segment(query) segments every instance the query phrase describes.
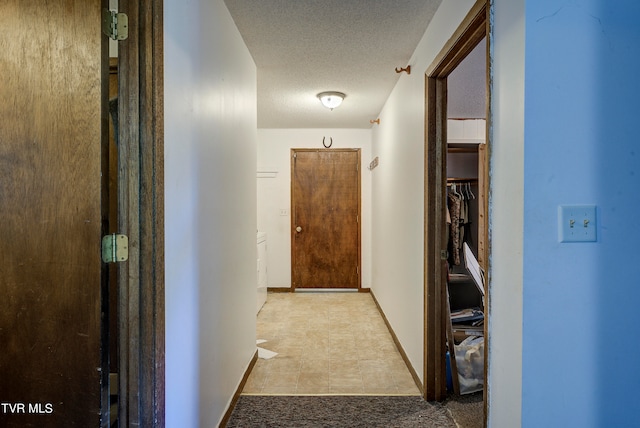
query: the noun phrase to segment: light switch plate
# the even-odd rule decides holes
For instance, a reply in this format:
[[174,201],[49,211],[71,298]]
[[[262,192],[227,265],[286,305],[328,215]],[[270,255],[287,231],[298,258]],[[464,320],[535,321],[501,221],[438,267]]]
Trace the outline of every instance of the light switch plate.
[[597,239],[596,205],[563,205],[558,208],[559,232],[559,238],[560,242],[595,242]]

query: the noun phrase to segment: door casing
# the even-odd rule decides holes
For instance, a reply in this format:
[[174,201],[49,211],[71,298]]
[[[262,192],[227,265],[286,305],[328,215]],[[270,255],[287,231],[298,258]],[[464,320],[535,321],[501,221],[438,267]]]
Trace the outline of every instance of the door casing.
[[119,11],[127,14],[129,19],[129,38],[118,43],[119,58],[118,83],[119,150],[118,154],[119,176],[118,182],[119,232],[129,235],[129,261],[119,265],[119,290],[118,303],[119,327],[119,426],[137,426],[160,427],[165,425],[165,394],[164,245],[164,169],[163,88],[163,0],[119,0]]
[[[447,77],[477,45],[482,39],[490,36],[489,17],[489,0],[478,0],[471,9],[457,29],[425,72],[425,209],[424,294],[425,298],[424,311],[424,340],[425,346],[423,395],[425,399],[441,401],[446,397],[446,369],[445,365],[446,343],[446,280],[447,270],[440,250],[446,250],[447,244],[445,221],[447,130]],[[487,61],[487,118],[490,122],[489,60]],[[485,322],[485,355],[489,352],[490,338],[487,328],[488,322]],[[485,195],[489,184],[488,168],[482,170]],[[486,139],[488,150],[490,151],[490,125],[488,123]],[[480,228],[479,232],[484,235],[484,242],[489,243],[487,229]],[[487,252],[483,259],[487,263],[490,244],[485,247]],[[487,206],[483,208],[484,218],[488,220]],[[491,42],[488,38],[487,49],[488,59]],[[486,381],[485,383],[485,424],[486,420]],[[489,317],[488,309],[491,304],[487,304],[485,318]],[[485,378],[487,360],[485,357]]]

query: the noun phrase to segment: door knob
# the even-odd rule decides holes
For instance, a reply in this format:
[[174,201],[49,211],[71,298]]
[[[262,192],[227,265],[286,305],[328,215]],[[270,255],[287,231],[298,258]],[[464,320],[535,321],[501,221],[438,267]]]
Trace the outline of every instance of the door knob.
[[296,227],[296,232],[300,233],[302,230],[303,229],[299,226]]

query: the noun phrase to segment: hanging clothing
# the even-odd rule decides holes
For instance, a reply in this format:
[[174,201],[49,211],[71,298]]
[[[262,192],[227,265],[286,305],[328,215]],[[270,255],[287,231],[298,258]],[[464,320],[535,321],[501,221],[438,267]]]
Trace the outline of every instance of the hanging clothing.
[[460,244],[459,249],[461,249],[464,242],[466,242],[465,229],[465,225],[469,222],[468,211],[468,201],[464,197],[462,193],[461,196],[460,212],[459,221],[459,229],[460,227],[459,236],[459,240]]
[[448,193],[448,206],[451,218],[450,239],[450,253],[451,263],[454,265],[460,265],[460,248],[462,247],[462,243],[460,235],[460,219],[462,200],[461,196],[452,191]]

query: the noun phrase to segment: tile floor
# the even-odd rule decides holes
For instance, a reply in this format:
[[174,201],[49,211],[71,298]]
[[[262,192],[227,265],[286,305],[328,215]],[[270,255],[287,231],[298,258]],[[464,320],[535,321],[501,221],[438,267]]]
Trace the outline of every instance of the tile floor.
[[242,394],[266,395],[275,394],[298,395],[330,394],[349,395],[365,394],[380,395],[420,395],[419,391],[396,347],[386,326],[370,294],[346,292],[298,292],[294,293],[270,293],[266,303],[258,315],[257,328],[257,338],[268,341],[258,346],[279,353],[275,357],[268,359],[259,358],[250,375]]

